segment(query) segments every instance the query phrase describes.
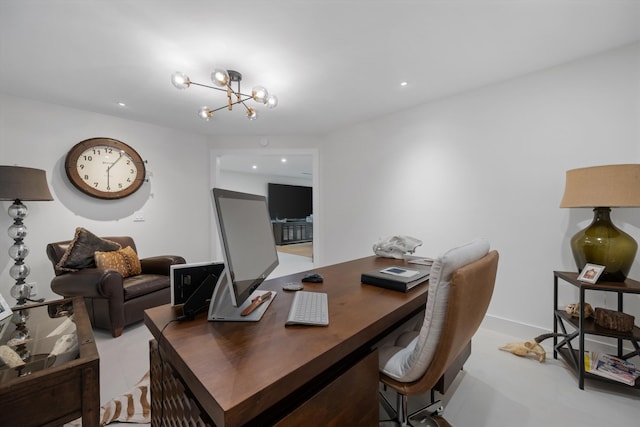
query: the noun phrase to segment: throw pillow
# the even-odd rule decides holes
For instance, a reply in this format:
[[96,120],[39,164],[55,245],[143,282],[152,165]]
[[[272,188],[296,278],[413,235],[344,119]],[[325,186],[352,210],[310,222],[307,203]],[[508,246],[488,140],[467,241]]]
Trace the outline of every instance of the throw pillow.
[[113,269],[119,271],[123,278],[131,276],[141,274],[141,265],[138,257],[135,251],[129,246],[125,248],[114,251],[105,252],[97,251],[94,255],[95,262],[98,268],[105,269]]
[[77,271],[81,269],[95,267],[94,254],[97,251],[113,251],[121,248],[121,245],[115,242],[100,238],[82,227],[77,227],[73,238],[64,254],[56,266],[56,269],[63,271]]

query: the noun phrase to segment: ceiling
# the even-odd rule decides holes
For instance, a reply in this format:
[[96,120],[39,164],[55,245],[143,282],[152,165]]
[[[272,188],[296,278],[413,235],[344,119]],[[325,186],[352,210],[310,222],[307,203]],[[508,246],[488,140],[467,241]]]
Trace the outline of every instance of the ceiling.
[[[640,40],[640,1],[604,0],[238,0],[231,2],[196,0],[0,0],[0,93],[22,97],[208,135],[247,135],[322,134],[352,124],[511,78]],[[225,94],[198,86],[179,91],[169,83],[173,71],[184,71],[194,81],[210,85],[209,74],[216,68],[234,69],[243,73],[242,89],[261,84],[280,99],[277,109],[259,108],[259,119],[249,122],[239,105],[232,111],[222,110],[208,123],[195,116],[200,106],[224,106]]]
[[256,154],[251,155],[245,154],[226,154],[221,156],[220,170],[263,175],[290,177],[312,181],[313,165],[313,157],[310,155],[294,155],[290,154],[284,155]]

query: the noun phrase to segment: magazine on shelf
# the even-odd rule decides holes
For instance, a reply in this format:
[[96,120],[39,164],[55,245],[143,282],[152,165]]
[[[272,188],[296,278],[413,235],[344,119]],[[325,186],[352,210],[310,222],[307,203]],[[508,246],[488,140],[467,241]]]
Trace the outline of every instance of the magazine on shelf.
[[617,357],[602,353],[592,352],[585,354],[585,371],[596,375],[623,383],[631,386],[635,385],[636,380],[640,377],[640,369],[636,368],[635,364]]

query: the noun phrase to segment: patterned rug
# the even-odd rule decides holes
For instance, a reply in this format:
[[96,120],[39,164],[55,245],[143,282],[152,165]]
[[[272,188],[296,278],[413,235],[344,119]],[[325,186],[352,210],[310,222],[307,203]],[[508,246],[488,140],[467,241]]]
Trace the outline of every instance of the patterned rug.
[[[149,384],[151,379],[148,371],[133,388],[125,393],[111,400],[100,408],[100,425],[105,425],[116,422],[123,423],[149,424],[151,417],[150,401],[151,403]],[[81,427],[83,422],[79,419],[65,425],[64,427]]]

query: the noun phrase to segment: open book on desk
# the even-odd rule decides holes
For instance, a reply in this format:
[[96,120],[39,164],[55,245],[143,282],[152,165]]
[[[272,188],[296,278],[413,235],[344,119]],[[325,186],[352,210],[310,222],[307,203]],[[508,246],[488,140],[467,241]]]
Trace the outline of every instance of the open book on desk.
[[430,269],[413,270],[398,266],[374,270],[361,274],[361,282],[367,284],[386,288],[402,292],[406,292],[418,285],[428,280],[430,275]]

